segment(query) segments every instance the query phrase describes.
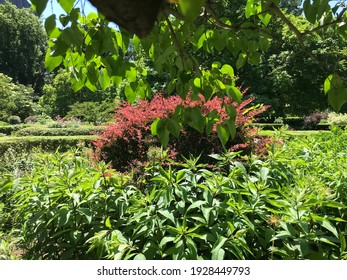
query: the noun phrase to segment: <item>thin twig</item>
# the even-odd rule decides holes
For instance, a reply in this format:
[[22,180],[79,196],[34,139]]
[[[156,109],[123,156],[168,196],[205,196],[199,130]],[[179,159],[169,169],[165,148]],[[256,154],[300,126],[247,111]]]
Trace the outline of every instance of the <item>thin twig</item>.
[[173,41],[176,46],[177,49],[179,53],[183,60],[187,58],[187,54],[186,53],[182,48],[177,38],[176,34],[170,21],[168,17],[166,15],[166,21],[168,25]]
[[296,36],[298,38],[299,44],[301,48],[312,60],[316,61],[320,65],[322,69],[329,72],[329,68],[326,63],[325,63],[318,59],[318,57],[308,50],[307,49],[304,43],[303,39],[306,34],[299,31],[298,29],[286,16],[272,1],[269,7],[269,8],[272,13],[281,19]]

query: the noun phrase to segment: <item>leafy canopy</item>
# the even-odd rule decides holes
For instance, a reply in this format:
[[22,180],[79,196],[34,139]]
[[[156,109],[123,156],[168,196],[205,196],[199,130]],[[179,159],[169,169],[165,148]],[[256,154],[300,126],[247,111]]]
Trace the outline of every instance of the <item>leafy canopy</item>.
[[26,85],[30,85],[34,88],[35,92],[40,92],[44,83],[44,76],[45,70],[44,59],[47,48],[47,36],[40,20],[32,10],[27,8],[19,9],[14,5],[7,1],[3,4],[0,4],[0,71],[6,75],[11,77],[16,82]]
[[[50,36],[49,49],[46,56],[46,67],[50,71],[61,65],[70,71],[74,89],[77,91],[85,86],[92,90],[96,90],[98,86],[105,89],[112,84],[118,86],[126,79],[125,94],[128,101],[133,102],[140,98],[148,98],[151,92],[146,78],[147,72],[134,60],[122,60],[130,50],[138,54],[144,54],[151,59],[158,74],[169,73],[170,77],[165,89],[168,94],[177,93],[184,98],[189,90],[197,99],[200,92],[207,101],[215,95],[229,97],[240,102],[241,94],[236,86],[234,69],[230,64],[217,61],[209,65],[204,65],[204,55],[216,55],[222,52],[227,52],[237,58],[236,69],[242,68],[245,64],[259,65],[261,53],[266,51],[270,45],[272,36],[269,24],[274,17],[285,23],[309,58],[315,58],[306,47],[304,39],[317,32],[326,32],[330,28],[335,28],[343,39],[347,37],[346,12],[343,2],[339,2],[324,0],[304,1],[303,6],[305,19],[312,24],[306,29],[296,26],[282,10],[283,1],[248,0],[244,8],[225,18],[222,11],[232,5],[234,1],[223,0],[219,1],[184,0],[165,2],[154,28],[148,36],[142,39],[122,29],[119,30],[111,27],[103,15],[94,13],[84,14],[84,1],[70,0],[60,0],[59,3],[66,13],[61,15],[52,15],[45,20],[46,33]],[[342,78],[336,75],[327,77],[324,89],[333,108],[337,110],[347,101],[347,92]],[[49,1],[32,0],[32,5],[39,15],[43,12]],[[204,117],[197,111],[194,117],[198,119]],[[230,130],[227,135],[233,135]],[[164,130],[163,135],[169,132]]]

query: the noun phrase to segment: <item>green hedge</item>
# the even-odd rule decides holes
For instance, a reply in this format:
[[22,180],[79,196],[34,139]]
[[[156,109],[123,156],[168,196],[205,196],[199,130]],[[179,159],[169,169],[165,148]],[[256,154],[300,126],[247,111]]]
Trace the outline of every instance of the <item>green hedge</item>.
[[89,126],[85,126],[74,128],[49,128],[40,126],[36,127],[35,126],[31,127],[23,128],[13,133],[14,136],[67,136],[88,135],[92,135],[96,132],[100,132],[102,131],[102,127]]
[[21,129],[23,127],[20,125],[10,125],[6,126],[0,126],[0,134],[11,135],[13,131],[14,132],[15,132]]
[[260,128],[264,130],[272,130],[281,128],[283,125],[284,124],[274,123],[254,123],[253,126],[256,127]]
[[[254,123],[253,126],[256,127],[260,128],[263,130],[272,130],[279,129],[286,124],[274,123]],[[331,125],[326,123],[320,123],[314,128],[306,128],[304,125],[300,126],[292,126],[287,124],[289,127],[293,128],[297,130],[329,130],[329,129]]]
[[7,150],[11,148],[15,151],[21,153],[26,152],[30,152],[34,148],[40,148],[44,151],[54,151],[58,149],[58,147],[61,151],[65,151],[70,148],[82,143],[88,146],[90,145],[90,141],[97,138],[96,136],[59,136],[61,137],[53,136],[49,137],[45,136],[30,136],[28,137],[4,137],[0,138],[0,155],[4,155]]

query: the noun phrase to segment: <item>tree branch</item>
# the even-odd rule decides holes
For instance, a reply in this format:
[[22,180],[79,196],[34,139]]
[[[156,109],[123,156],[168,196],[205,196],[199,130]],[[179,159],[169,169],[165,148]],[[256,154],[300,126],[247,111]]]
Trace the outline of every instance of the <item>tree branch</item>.
[[168,25],[171,35],[172,38],[174,43],[175,44],[177,49],[179,53],[182,58],[183,59],[184,59],[188,56],[187,55],[180,45],[175,32],[171,23],[168,17],[166,17],[166,21]]
[[303,41],[303,37],[308,34],[300,32],[296,26],[292,23],[280,9],[270,0],[271,2],[269,6],[269,10],[283,21],[296,36],[303,51],[313,60],[317,62],[321,66],[323,70],[328,71],[329,71],[329,69],[327,65],[323,62],[318,59],[318,57],[308,50],[307,49]]
[[298,29],[285,15],[271,0],[271,5],[270,3],[269,9],[272,13],[278,17],[293,31],[300,41],[302,41],[303,35]]

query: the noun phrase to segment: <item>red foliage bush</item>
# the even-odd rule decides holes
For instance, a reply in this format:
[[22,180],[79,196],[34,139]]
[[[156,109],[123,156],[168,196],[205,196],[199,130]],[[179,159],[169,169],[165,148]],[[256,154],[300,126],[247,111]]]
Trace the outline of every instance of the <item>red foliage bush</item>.
[[237,130],[237,134],[235,138],[227,143],[227,148],[234,149],[247,149],[254,148],[254,139],[261,139],[254,129],[249,126],[254,120],[255,116],[265,111],[269,106],[247,107],[255,98],[248,98],[239,104],[226,97],[223,98],[215,97],[207,102],[202,95],[199,95],[200,100],[193,100],[189,94],[184,100],[177,96],[164,97],[159,93],[150,101],[145,100],[139,101],[137,105],[131,105],[127,103],[122,104],[115,112],[115,122],[107,127],[99,136],[98,140],[94,142],[96,159],[105,161],[111,163],[112,167],[120,171],[126,171],[134,164],[143,163],[147,161],[147,151],[150,146],[160,146],[159,140],[151,135],[151,125],[156,118],[169,118],[174,114],[176,107],[180,105],[186,108],[200,107],[203,117],[215,110],[218,112],[219,120],[215,125],[210,135],[203,134],[190,127],[184,127],[178,139],[171,137],[168,148],[168,156],[178,161],[181,156],[188,157],[190,155],[197,156],[201,155],[201,161],[208,163],[214,160],[207,156],[213,153],[220,153],[224,150],[218,138],[216,131],[216,125],[224,121],[229,118],[224,105],[232,105],[236,110],[236,118],[235,122]]

